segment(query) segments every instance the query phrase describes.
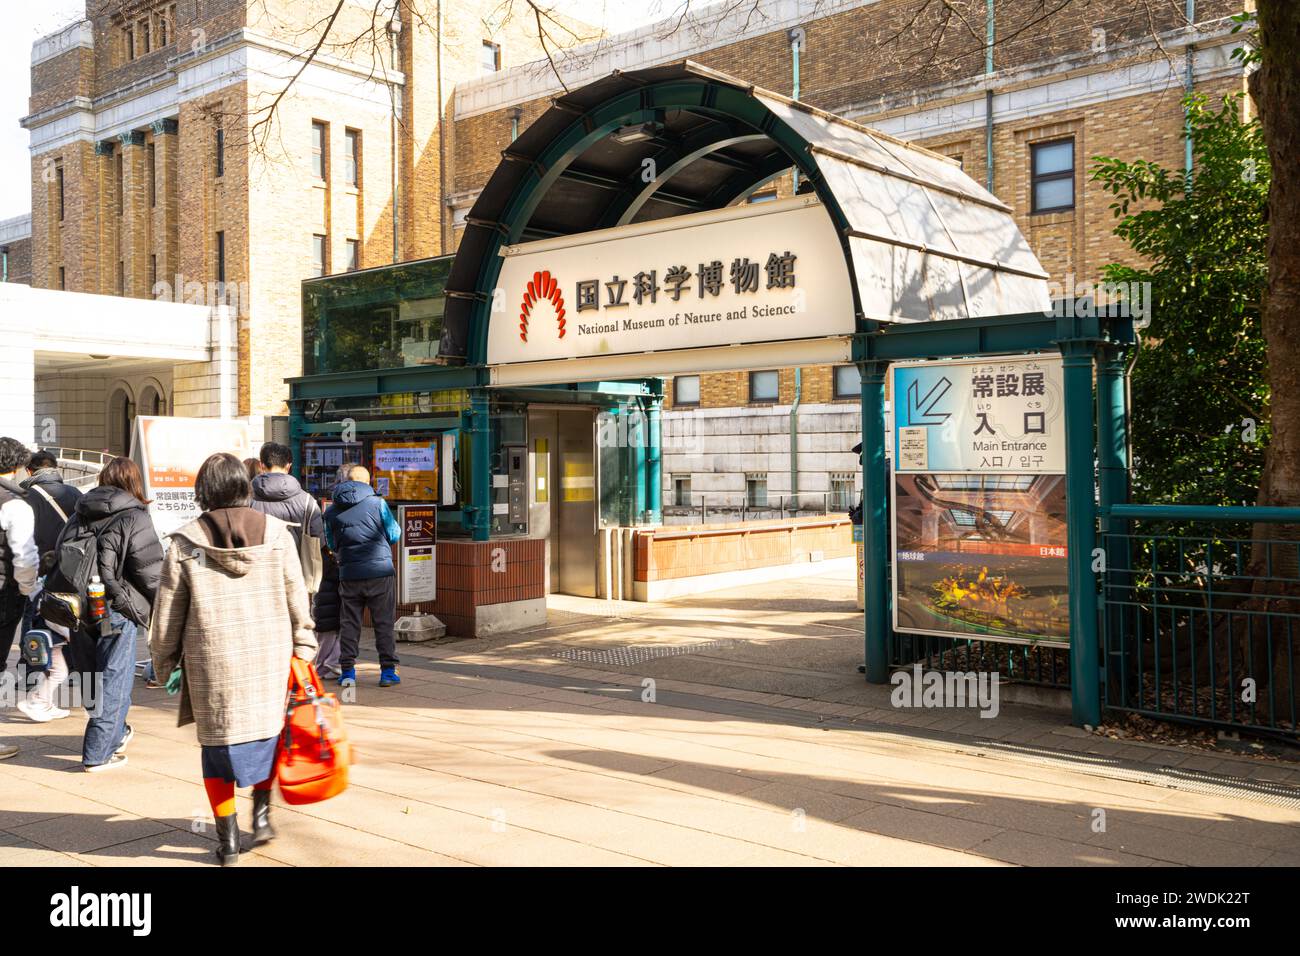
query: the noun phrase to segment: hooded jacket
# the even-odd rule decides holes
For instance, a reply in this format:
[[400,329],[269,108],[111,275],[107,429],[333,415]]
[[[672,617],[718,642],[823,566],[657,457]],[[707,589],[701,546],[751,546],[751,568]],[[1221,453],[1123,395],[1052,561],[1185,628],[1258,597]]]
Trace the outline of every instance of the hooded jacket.
[[30,594],[35,587],[38,576],[39,555],[35,542],[35,518],[33,510],[26,501],[21,486],[7,479],[0,478],[0,592]]
[[307,515],[311,515],[307,532],[313,537],[320,537],[322,533],[322,516],[319,506],[311,495],[302,489],[298,479],[288,473],[266,472],[252,479],[253,499],[249,506],[256,511],[279,518],[289,524],[296,542],[300,538],[302,524]]
[[[57,539],[67,520],[71,520],[78,502],[82,496],[82,491],[64,482],[58,470],[53,468],[41,468],[22,483],[22,487],[26,492],[26,500],[34,512],[36,525],[35,535],[38,554],[44,555],[54,549]],[[66,518],[62,517],[41,491],[45,492],[56,502]]]
[[125,490],[111,486],[97,486],[80,497],[72,517],[59,535],[56,543],[73,534],[78,526],[97,531],[99,576],[104,585],[111,607],[139,626],[148,626],[157,591],[163,555],[161,543],[145,504]]
[[340,581],[380,578],[394,575],[391,545],[400,540],[400,529],[385,501],[375,493],[370,485],[355,481],[344,481],[335,486],[333,503],[325,513],[325,536],[327,544],[337,555]]
[[196,723],[199,743],[206,746],[230,745],[275,737],[282,729],[291,655],[312,660],[317,646],[296,545],[287,523],[244,507],[210,511],[173,533],[163,567],[151,643],[152,657],[158,678],[165,681],[179,665],[183,676],[178,725]]

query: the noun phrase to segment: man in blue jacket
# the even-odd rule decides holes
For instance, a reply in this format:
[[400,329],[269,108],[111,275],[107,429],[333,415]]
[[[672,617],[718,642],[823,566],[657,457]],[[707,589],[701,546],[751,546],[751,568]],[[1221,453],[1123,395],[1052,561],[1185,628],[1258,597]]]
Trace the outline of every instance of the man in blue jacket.
[[341,609],[339,631],[339,686],[355,685],[355,662],[359,651],[362,614],[369,607],[381,669],[380,687],[388,687],[400,683],[393,628],[396,609],[395,573],[390,546],[400,540],[400,529],[385,501],[372,490],[369,471],[358,464],[349,471],[349,480],[341,482],[333,488],[333,502],[324,515],[326,544],[337,555]]

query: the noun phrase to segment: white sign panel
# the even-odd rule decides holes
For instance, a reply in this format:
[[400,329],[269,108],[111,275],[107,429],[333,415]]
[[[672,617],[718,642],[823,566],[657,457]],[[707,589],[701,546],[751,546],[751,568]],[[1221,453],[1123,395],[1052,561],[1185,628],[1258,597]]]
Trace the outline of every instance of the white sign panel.
[[1001,358],[920,363],[902,363],[892,366],[892,397],[895,414],[895,468],[897,472],[946,472],[1038,474],[1063,474],[1066,469],[1062,362],[1060,356],[1017,356]]
[[227,451],[242,460],[252,456],[255,448],[248,423],[232,420],[155,416],[137,416],[134,421],[130,456],[141,468],[146,496],[150,501],[149,510],[158,534],[166,537],[201,513],[194,496],[194,486],[199,468],[211,454]]
[[843,335],[854,332],[854,309],[843,249],[827,211],[812,196],[725,209],[508,247],[494,296],[487,357],[489,365]]

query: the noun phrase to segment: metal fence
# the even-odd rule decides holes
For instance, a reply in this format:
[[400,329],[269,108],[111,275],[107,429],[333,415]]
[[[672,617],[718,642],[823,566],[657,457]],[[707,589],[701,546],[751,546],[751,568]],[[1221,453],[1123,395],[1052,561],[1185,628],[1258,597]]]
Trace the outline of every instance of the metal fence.
[[996,672],[1005,680],[1056,688],[1068,688],[1070,684],[1069,650],[1063,647],[1020,644],[894,632],[891,643],[891,667],[910,667],[919,663],[924,670],[967,672],[971,671]]
[[836,492],[809,492],[794,496],[770,496],[765,502],[752,502],[734,493],[694,494],[689,503],[666,503],[663,507],[664,524],[720,523],[783,519],[788,517],[821,516],[847,513],[855,500]]
[[[1101,540],[1104,552],[1100,596],[1104,655],[1104,706],[1163,719],[1296,736],[1300,709],[1300,549],[1300,509],[1224,508],[1124,505],[1104,511]],[[1253,523],[1270,527],[1268,535],[1255,540],[1251,533]]]

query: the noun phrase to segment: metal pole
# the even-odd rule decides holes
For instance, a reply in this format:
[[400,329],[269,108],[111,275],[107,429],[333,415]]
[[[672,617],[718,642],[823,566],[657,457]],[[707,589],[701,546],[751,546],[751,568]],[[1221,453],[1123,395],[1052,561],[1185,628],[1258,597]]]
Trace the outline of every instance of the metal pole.
[[[648,503],[648,523],[656,525],[662,523],[662,400],[662,394],[653,394],[647,399],[649,440],[647,461]],[[662,381],[658,385],[662,389]]]
[[1063,354],[1065,405],[1067,528],[1070,628],[1072,721],[1077,726],[1098,726],[1101,717],[1100,670],[1096,584],[1091,568],[1096,540],[1096,490],[1094,482],[1093,385],[1093,362],[1095,343],[1087,340],[1066,340],[1058,343]]
[[864,597],[864,628],[866,679],[872,683],[886,683],[888,679],[890,608],[886,585],[889,555],[889,530],[887,526],[887,499],[885,449],[885,378],[888,366],[886,362],[873,360],[858,363],[861,382],[863,497]]

